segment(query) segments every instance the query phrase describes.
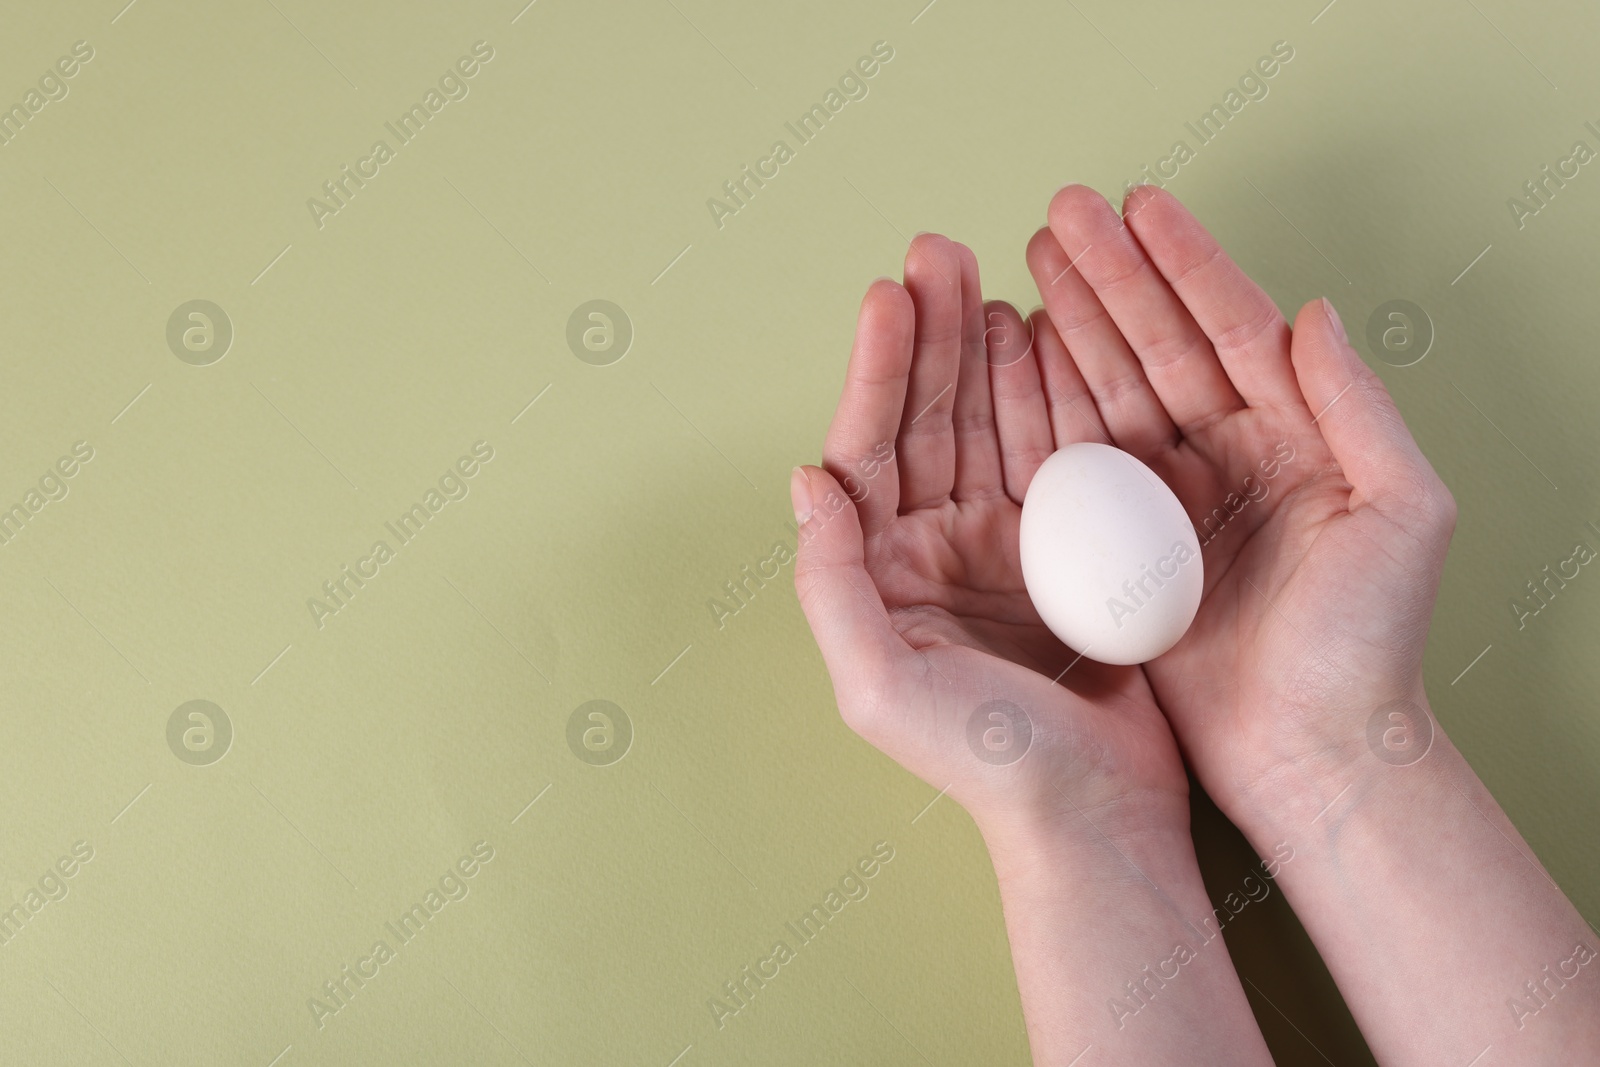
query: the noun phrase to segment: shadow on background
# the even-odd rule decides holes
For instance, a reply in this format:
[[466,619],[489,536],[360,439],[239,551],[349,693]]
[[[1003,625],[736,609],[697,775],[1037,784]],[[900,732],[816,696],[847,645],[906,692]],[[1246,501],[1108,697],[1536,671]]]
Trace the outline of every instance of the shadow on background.
[[[1225,925],[1223,936],[1258,1023],[1275,1061],[1282,1064],[1317,1062],[1319,1057],[1341,1065],[1377,1065],[1318,953],[1278,886],[1261,877],[1261,863],[1241,832],[1233,826],[1191,778],[1192,829],[1203,878],[1214,907],[1227,914],[1223,901],[1231,893],[1249,901]],[[1255,879],[1248,891],[1261,899],[1250,899],[1243,885],[1252,874]],[[1271,888],[1265,896],[1255,885],[1263,883]]]

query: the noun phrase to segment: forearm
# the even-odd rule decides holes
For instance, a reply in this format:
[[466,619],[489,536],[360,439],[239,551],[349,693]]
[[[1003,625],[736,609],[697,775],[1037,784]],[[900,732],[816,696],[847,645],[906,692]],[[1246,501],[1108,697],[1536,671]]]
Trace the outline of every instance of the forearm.
[[1466,762],[1435,724],[1431,747],[1414,764],[1397,766],[1366,754],[1337,772],[1298,772],[1260,789],[1231,813],[1253,843],[1288,840],[1296,857],[1277,879],[1319,950],[1377,1058],[1386,1065],[1474,1063],[1487,1047],[1495,1051],[1485,1064],[1600,1062],[1600,939],[1560,891]]
[[1100,809],[1086,813],[1071,808],[1048,824],[1017,833],[985,830],[995,864],[1023,1009],[1035,1063],[1042,1067],[1185,1064],[1251,1065],[1272,1063],[1217,927],[1193,851],[1186,810],[1151,825]]

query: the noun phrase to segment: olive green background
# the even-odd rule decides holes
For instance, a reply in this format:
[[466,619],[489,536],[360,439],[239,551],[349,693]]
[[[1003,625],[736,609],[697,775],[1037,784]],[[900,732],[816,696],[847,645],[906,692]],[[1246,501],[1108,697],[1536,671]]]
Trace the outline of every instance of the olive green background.
[[[77,840],[95,854],[0,952],[7,1062],[98,1064],[615,1063],[620,1064],[1025,1063],[1028,1054],[992,871],[965,813],[847,732],[784,568],[719,628],[707,603],[792,538],[786,484],[793,463],[816,460],[846,362],[858,296],[920,229],[945,232],[975,247],[989,294],[1033,306],[1022,250],[1056,187],[1078,179],[1114,196],[1173,143],[1280,39],[1295,56],[1170,185],[1287,311],[1320,294],[1333,299],[1462,507],[1426,663],[1436,713],[1584,915],[1599,918],[1599,579],[1587,570],[1520,631],[1510,599],[1581,540],[1600,547],[1595,278],[1600,169],[1587,167],[1519,230],[1506,201],[1600,125],[1599,12],[1574,0],[1533,10],[1502,0],[1185,4],[901,2],[753,5],[707,0],[329,5],[292,0],[9,3],[0,40],[0,103],[16,102],[79,39],[95,56],[0,154],[5,223],[0,505],[10,507],[80,439],[95,455],[0,553],[0,648],[4,649],[0,906],[23,897]],[[1280,1063],[1371,1062],[1336,993],[1277,893],[1230,923],[1227,937]],[[895,849],[869,888],[720,1030],[706,1005],[879,840]],[[479,440],[495,457],[321,629],[306,605]],[[307,1005],[480,840],[495,857],[320,1030]],[[494,58],[321,229],[306,206],[482,39]],[[1363,338],[1373,309],[1399,298],[1423,308],[1437,336],[1420,364],[1390,368]],[[195,298],[224,308],[236,335],[221,361],[194,367],[168,349],[168,316]],[[635,332],[624,359],[596,367],[568,350],[568,316],[595,298],[619,304]],[[220,705],[235,733],[222,760],[195,767],[167,747],[168,716],[194,698]],[[568,748],[568,717],[596,698],[622,707],[634,733],[624,759],[593,767]],[[810,145],[784,130],[881,39],[895,54]],[[1195,828],[1218,901],[1256,864],[1242,840],[1201,802]],[[705,202],[782,138],[796,157],[719,229]]]

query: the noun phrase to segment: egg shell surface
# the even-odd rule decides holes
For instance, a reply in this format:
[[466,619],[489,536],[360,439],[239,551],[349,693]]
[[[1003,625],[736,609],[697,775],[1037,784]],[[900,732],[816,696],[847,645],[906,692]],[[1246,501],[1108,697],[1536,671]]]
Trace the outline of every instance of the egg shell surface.
[[1145,663],[1173,647],[1192,624],[1201,599],[1204,579],[1199,541],[1178,498],[1148,466],[1124,451],[1105,444],[1082,442],[1060,448],[1039,467],[1026,492],[1020,524],[1020,559],[1026,591],[1047,627],[1065,644],[1089,658],[1110,664]]

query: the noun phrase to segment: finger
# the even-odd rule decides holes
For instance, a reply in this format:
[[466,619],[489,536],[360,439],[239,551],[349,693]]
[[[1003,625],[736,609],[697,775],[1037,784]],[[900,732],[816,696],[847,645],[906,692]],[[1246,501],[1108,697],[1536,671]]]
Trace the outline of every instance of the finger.
[[848,702],[866,693],[891,671],[894,661],[911,651],[893,627],[874,582],[864,567],[864,543],[857,510],[837,480],[820,467],[798,466],[791,478],[791,495],[800,532],[794,577],[797,596],[829,670],[841,708],[849,714]]
[[984,305],[986,327],[983,331],[1005,491],[1019,505],[1023,503],[1028,485],[1041,463],[1055,450],[1048,406],[1040,377],[1031,327],[1009,303],[992,300]]
[[1001,458],[988,374],[983,301],[977,259],[968,246],[955,242],[960,266],[961,328],[961,356],[952,416],[955,447],[955,467],[951,498],[960,500],[1000,494],[1004,491]]
[[1150,384],[1137,358],[1095,293],[1048,227],[1037,232],[1028,245],[1027,260],[1049,317],[1092,395],[1107,432],[1116,445],[1136,455],[1148,455],[1178,442],[1178,431]]
[[962,336],[960,261],[953,243],[938,234],[922,234],[913,239],[905,260],[905,285],[915,305],[915,336],[906,403],[898,436],[900,512],[935,505],[948,498],[954,483],[955,461],[953,418]]
[[1292,361],[1305,402],[1314,414],[1315,425],[1353,489],[1351,511],[1370,505],[1380,513],[1398,519],[1421,515],[1429,519],[1454,519],[1454,503],[1415,441],[1381,379],[1364,362],[1350,344],[1336,313],[1325,299],[1307,303],[1296,317],[1292,339]]
[[892,454],[903,413],[912,358],[914,312],[911,297],[901,285],[886,278],[872,283],[863,299],[844,388],[823,446],[823,463],[856,503],[865,537],[872,537],[896,516],[899,497],[898,471]]
[[[1100,194],[1085,186],[1072,184],[1055,194],[1049,209],[1050,228],[1066,255],[1072,258],[1137,357],[1153,390],[1180,431],[1192,434],[1245,405],[1224,372],[1207,337],[1155,267],[1120,215]],[[1064,337],[1076,355],[1073,337]]]
[[1031,313],[1030,323],[1042,386],[1047,400],[1055,448],[1082,441],[1115,444],[1100,414],[1090,389],[1045,310],[1041,308]]
[[1158,270],[1180,298],[1206,336],[1238,394],[1251,406],[1297,406],[1304,403],[1288,356],[1290,335],[1287,321],[1272,299],[1225,253],[1215,239],[1173,195],[1154,186],[1136,186],[1123,206],[1126,221]]

